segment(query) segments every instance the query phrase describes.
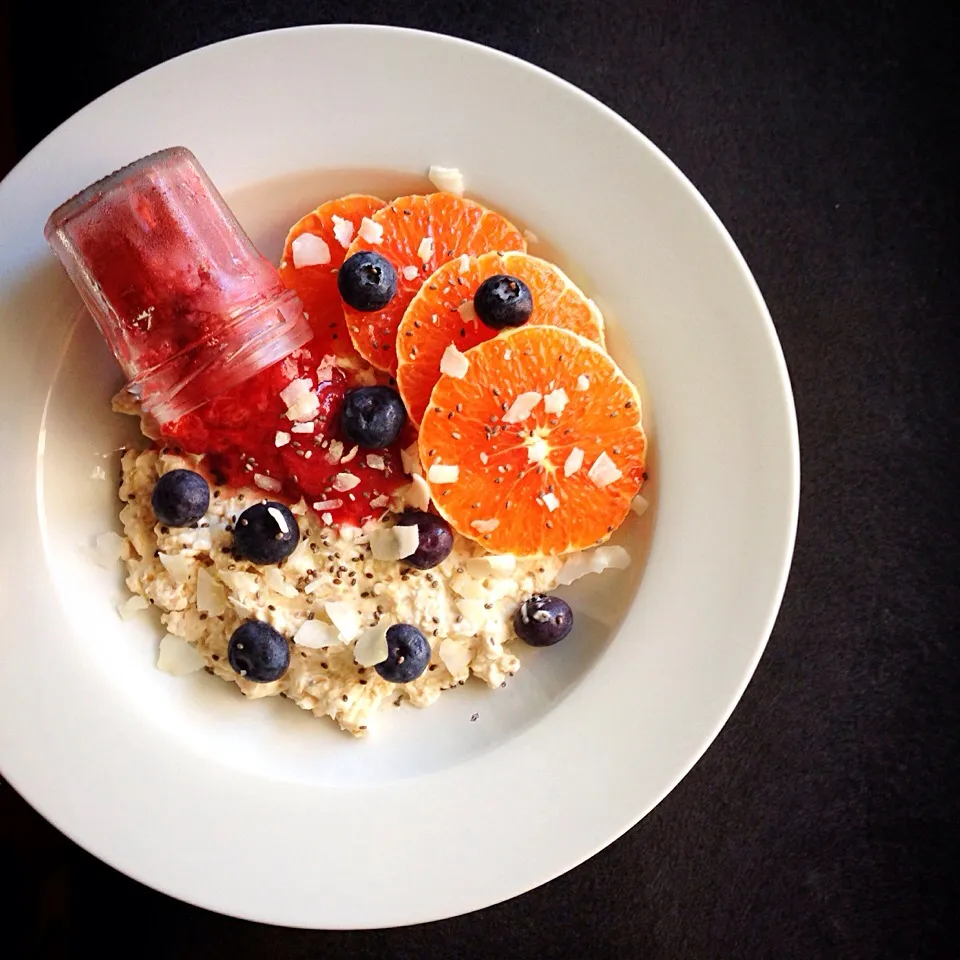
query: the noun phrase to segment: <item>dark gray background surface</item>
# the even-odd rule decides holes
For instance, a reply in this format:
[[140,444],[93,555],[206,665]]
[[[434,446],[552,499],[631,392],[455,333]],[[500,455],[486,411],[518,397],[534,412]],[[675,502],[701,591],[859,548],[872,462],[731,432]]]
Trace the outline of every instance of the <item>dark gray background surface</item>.
[[[352,21],[395,23],[464,36],[529,59],[596,95],[651,137],[691,178],[727,225],[757,277],[781,337],[796,392],[803,460],[801,519],[793,573],[771,644],[742,702],[710,751],[678,788],[641,824],[589,862],[537,891],[472,916],[398,931],[334,933],[279,930],[215,916],[150,891],[96,861],[45,824],[7,785],[0,785],[0,858],[5,876],[5,956],[75,956],[84,948],[162,957],[553,958],[943,958],[959,956],[957,760],[960,737],[958,403],[957,125],[958,121],[957,18],[921,4],[674,0],[487,4],[462,0],[387,3],[119,0],[73,5],[67,12],[18,0],[0,25],[0,122],[0,173],[79,106],[135,73],[186,50],[241,33],[298,23]],[[288,842],[265,826],[247,836],[252,866],[260,843]],[[476,122],[496,136],[496,104]],[[417,900],[398,867],[396,896]],[[53,682],[39,657],[36,674],[23,682]],[[143,938],[119,932],[131,917]],[[49,96],[51,67],[59,95]]]

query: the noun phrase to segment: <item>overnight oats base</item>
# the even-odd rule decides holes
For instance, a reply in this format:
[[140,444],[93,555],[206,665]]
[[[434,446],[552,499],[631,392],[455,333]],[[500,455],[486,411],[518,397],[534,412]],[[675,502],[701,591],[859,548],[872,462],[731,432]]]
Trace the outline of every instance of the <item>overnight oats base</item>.
[[[327,526],[302,503],[294,506],[301,538],[295,551],[280,565],[265,568],[233,556],[233,526],[244,509],[264,498],[259,489],[212,490],[209,508],[196,527],[170,528],[155,520],[150,497],[158,476],[177,468],[197,469],[199,458],[150,449],[127,451],[122,458],[121,517],[125,536],[121,550],[131,597],[120,606],[126,616],[154,605],[168,634],[161,642],[160,668],[172,673],[187,673],[203,667],[222,679],[236,683],[247,698],[283,695],[318,717],[331,717],[345,731],[362,736],[380,707],[401,698],[420,708],[433,704],[443,691],[465,683],[472,675],[497,689],[520,668],[520,659],[507,648],[516,640],[510,621],[521,599],[553,588],[564,562],[562,558],[492,560],[479,545],[456,534],[452,554],[433,570],[420,571],[396,561],[374,561],[369,542],[370,532],[383,524],[377,521],[339,531]],[[353,643],[340,641],[392,623],[413,623],[430,640],[432,651],[429,667],[418,679],[394,685],[355,661]],[[265,622],[292,639],[290,666],[282,678],[266,684],[248,681],[232,669],[226,655],[232,631],[250,618]],[[308,621],[328,625],[331,645],[320,648],[297,644],[297,633]]]

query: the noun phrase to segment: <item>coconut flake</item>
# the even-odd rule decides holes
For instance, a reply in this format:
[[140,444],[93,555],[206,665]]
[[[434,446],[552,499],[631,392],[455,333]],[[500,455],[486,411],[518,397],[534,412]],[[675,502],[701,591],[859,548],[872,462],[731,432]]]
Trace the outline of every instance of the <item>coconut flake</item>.
[[365,459],[368,467],[380,471],[384,471],[386,468],[386,460],[380,455],[372,454],[368,454]]
[[470,264],[470,258],[466,253],[460,256],[458,263],[458,274],[461,275],[465,274],[469,270]]
[[475,325],[478,323],[478,319],[475,308],[474,303],[472,299],[467,299],[462,302],[457,309],[461,318],[464,323],[471,323]]
[[426,264],[434,256],[434,240],[430,237],[424,237],[421,241],[417,249],[417,255],[420,259],[422,263]]
[[544,398],[544,408],[547,413],[552,414],[557,414],[561,413],[569,401],[568,396],[563,388],[559,388],[547,394]]
[[559,501],[555,494],[551,492],[548,492],[542,495],[542,502],[552,514],[560,505]]
[[353,489],[360,484],[359,478],[352,474],[347,472],[335,474],[331,482],[331,487],[338,492],[345,492]]
[[422,474],[422,468],[419,455],[418,444],[415,442],[408,447],[401,450],[401,461],[404,472],[409,475]]
[[439,190],[463,197],[465,187],[463,175],[459,169],[431,164],[428,174],[429,181]]
[[491,554],[468,559],[465,564],[467,572],[474,576],[482,579],[488,576],[508,576],[516,570],[516,557],[510,554],[499,555]]
[[591,573],[600,573],[607,569],[624,569],[630,564],[630,557],[627,551],[621,546],[608,546],[570,555],[566,560],[558,575],[557,582],[561,585],[568,585],[580,578]]
[[333,518],[331,512],[323,512],[321,515],[321,519],[323,523],[327,526],[332,526],[333,522]]
[[256,486],[268,492],[279,492],[282,488],[281,482],[267,475],[259,473],[253,473],[253,479]]
[[294,239],[291,246],[292,256],[294,267],[298,269],[310,266],[322,265],[330,263],[331,257],[329,246],[321,237],[306,232]]
[[362,627],[362,618],[354,603],[347,601],[327,601],[324,606],[326,614],[345,642],[349,642],[356,638]]
[[576,390],[583,392],[588,390],[590,386],[590,378],[583,374],[577,376],[576,385]]
[[267,508],[268,514],[272,517],[279,527],[281,534],[285,535],[290,532],[288,523],[283,513],[280,509],[271,506]]
[[470,525],[481,534],[493,532],[495,530],[499,527],[500,523],[499,519],[490,519],[486,520],[478,520],[472,521]]
[[343,642],[337,630],[332,626],[321,621],[315,619],[304,621],[294,635],[293,642],[299,646],[311,649],[321,649],[337,645],[342,645]]
[[297,422],[292,425],[290,429],[291,433],[304,434],[313,434],[315,430],[316,425],[314,421],[309,421],[305,422]]
[[472,657],[471,647],[468,643],[448,637],[441,642],[438,651],[438,657],[450,674],[455,677],[461,676],[468,670]]
[[99,535],[96,539],[94,557],[97,564],[102,567],[109,568],[122,558],[124,538],[111,531]]
[[534,463],[538,463],[544,460],[547,456],[549,452],[549,446],[546,440],[540,437],[536,437],[527,448],[528,461]]
[[401,273],[406,280],[411,281],[416,280],[420,273],[420,269],[414,265],[407,265],[402,268]]
[[319,411],[320,407],[319,398],[311,391],[297,399],[294,403],[290,404],[285,412],[286,418],[295,421],[310,421],[315,419]]
[[470,576],[465,573],[461,574],[457,574],[451,579],[450,584],[451,589],[459,596],[468,599],[485,600],[487,595],[481,582]]
[[424,511],[428,509],[431,499],[431,493],[428,485],[421,475],[415,474],[411,476],[411,483],[404,489],[403,498],[405,503],[412,508]]
[[631,509],[637,516],[643,516],[647,511],[649,507],[649,503],[646,498],[638,494],[633,500],[631,504]]
[[308,378],[299,378],[291,381],[284,389],[280,391],[280,398],[288,407],[312,392],[313,382]]
[[374,509],[382,509],[387,507],[390,503],[390,498],[382,494],[370,501],[370,507]]
[[519,394],[502,417],[502,421],[506,423],[518,423],[526,420],[540,402],[543,396],[539,393],[534,391],[530,391]]
[[349,246],[355,232],[355,228],[352,222],[337,215],[333,215],[332,219],[333,225],[333,234],[338,243],[345,249]]
[[452,484],[458,482],[459,476],[459,469],[458,465],[438,464],[432,465],[429,469],[427,477],[430,483],[445,484]]
[[373,530],[370,534],[369,542],[373,559],[383,561],[396,561],[412,555],[417,549],[419,545],[419,530],[415,525],[407,526],[383,527]]
[[359,450],[359,446],[355,445],[348,453],[341,457],[340,462],[342,464],[348,463],[352,461],[356,456]]
[[603,450],[588,472],[588,478],[598,487],[602,489],[619,479],[622,475],[622,473],[611,458]]
[[564,465],[564,475],[567,477],[571,476],[578,472],[582,466],[584,459],[584,451],[578,447],[574,447],[566,459]]
[[307,505],[304,499],[302,498],[297,502],[289,507],[290,511],[296,516],[302,516],[306,515],[307,509]]
[[327,463],[332,465],[340,463],[343,454],[344,446],[342,442],[338,440],[331,440],[329,446],[326,458]]
[[259,586],[258,574],[242,571],[220,570],[218,574],[220,578],[231,590],[236,596],[255,596]]
[[202,566],[197,574],[196,605],[199,612],[217,616],[221,615],[224,611],[226,606],[226,595],[222,586],[206,568]]
[[375,222],[367,217],[363,217],[361,223],[358,233],[359,238],[372,245],[377,245],[381,243],[384,230],[383,226]]
[[196,649],[184,639],[168,633],[161,639],[157,664],[158,669],[173,676],[184,676],[202,669],[205,664],[204,659]]
[[448,375],[457,379],[461,379],[465,376],[469,369],[470,363],[467,357],[457,349],[455,345],[451,343],[446,348],[441,358],[439,368],[441,373]]
[[262,571],[263,581],[268,588],[273,591],[288,599],[295,599],[298,595],[298,591],[296,587],[285,578],[283,572],[276,566],[265,566]]
[[488,456],[485,452],[481,451],[479,454],[479,459],[483,465],[487,465],[489,460]]
[[130,619],[145,610],[149,608],[150,604],[145,598],[139,595],[134,595],[129,597],[126,601],[120,603],[117,608],[119,614],[122,619],[126,620]]
[[354,659],[361,667],[373,667],[387,659],[389,655],[389,650],[386,638],[386,634],[390,625],[381,623],[364,631],[358,638],[354,647]]
[[158,558],[175,583],[180,584],[188,582],[190,578],[192,564],[190,558],[180,554],[168,554],[160,551]]
[[343,505],[342,499],[327,499],[329,500],[317,501],[312,504],[314,511],[321,512],[336,509]]
[[282,431],[276,431],[275,436],[275,447],[280,448],[290,443],[291,439],[290,433]]
[[503,357],[504,360],[508,361],[512,359],[512,352],[509,348],[504,350]]

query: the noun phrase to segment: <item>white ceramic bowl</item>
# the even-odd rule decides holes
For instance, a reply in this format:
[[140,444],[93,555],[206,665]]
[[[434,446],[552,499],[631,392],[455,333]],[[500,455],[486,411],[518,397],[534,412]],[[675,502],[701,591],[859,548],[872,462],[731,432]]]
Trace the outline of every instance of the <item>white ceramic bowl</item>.
[[[142,74],[84,109],[43,141],[0,185],[0,379],[5,500],[0,661],[0,769],[32,805],[85,848],[144,883],[214,910],[282,925],[364,927],[425,921],[479,908],[527,890],[584,860],[636,822],[672,788],[702,753],[734,707],[764,648],[784,587],[796,527],[799,448],[789,384],[774,330],[753,279],[727,233],[695,190],[658,150],[610,110],[555,77],[501,54],[448,38],[375,27],[311,27],[247,37],[197,51]],[[287,225],[321,200],[353,190],[387,194],[427,187],[422,175],[431,162],[461,167],[470,192],[529,227],[611,318],[613,354],[643,384],[653,449],[652,510],[619,534],[637,558],[630,571],[582,580],[570,593],[581,626],[576,638],[551,651],[524,651],[524,668],[507,690],[459,689],[429,711],[391,710],[367,742],[356,742],[282,702],[244,702],[231,686],[202,674],[178,681],[153,669],[160,628],[155,620],[120,622],[121,573],[93,565],[89,548],[96,534],[116,527],[115,484],[93,478],[99,465],[115,476],[115,448],[137,432],[108,408],[119,373],[42,238],[46,214],[75,190],[139,156],[174,143],[192,148],[266,254],[276,257]]]

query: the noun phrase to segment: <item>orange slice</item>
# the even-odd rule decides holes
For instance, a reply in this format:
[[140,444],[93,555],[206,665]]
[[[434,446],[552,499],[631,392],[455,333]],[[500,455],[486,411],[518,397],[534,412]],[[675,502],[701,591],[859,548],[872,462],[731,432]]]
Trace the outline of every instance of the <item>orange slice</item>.
[[440,376],[440,362],[447,347],[452,343],[461,353],[495,336],[498,332],[479,321],[472,309],[472,299],[479,285],[491,276],[506,274],[517,277],[530,288],[534,310],[524,326],[545,324],[568,329],[604,346],[603,318],[596,305],[581,292],[557,266],[525,253],[513,252],[502,254],[493,252],[476,257],[461,257],[447,263],[429,278],[408,306],[397,334],[398,370],[395,376],[410,417],[419,425],[429,401],[431,392]]
[[390,261],[396,269],[398,282],[396,295],[384,309],[370,312],[358,311],[344,304],[347,325],[356,349],[373,367],[393,373],[397,369],[396,334],[405,310],[427,277],[447,261],[464,254],[475,255],[494,250],[526,250],[526,244],[520,231],[503,217],[475,202],[445,193],[401,197],[381,209],[370,218],[383,233],[378,242],[358,236],[347,252],[347,256],[366,250],[376,251]]
[[[364,217],[370,217],[385,205],[384,201],[373,196],[354,194],[324,203],[298,221],[289,231],[284,247],[279,270],[281,278],[286,287],[295,291],[303,304],[305,312],[314,332],[314,353],[356,357],[347,329],[337,285],[337,272]],[[295,267],[292,245],[296,239],[307,234],[317,237],[326,244],[330,259],[328,263]],[[350,225],[338,224],[334,217]]]
[[575,333],[549,326],[524,326],[475,346],[464,355],[469,363],[463,378],[442,374],[435,386],[419,433],[419,453],[436,508],[457,531],[492,551],[526,557],[562,554],[602,543],[623,522],[644,479],[646,441],[641,422],[641,406],[638,391],[600,347]]

